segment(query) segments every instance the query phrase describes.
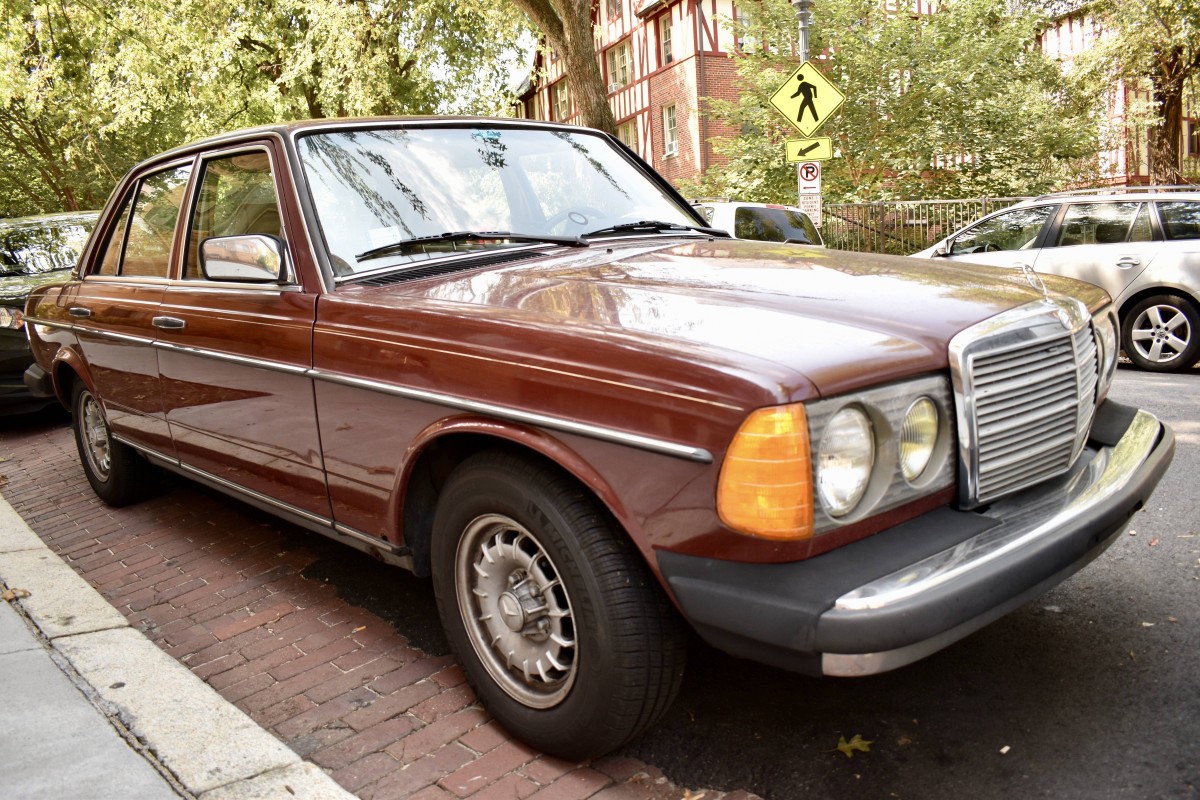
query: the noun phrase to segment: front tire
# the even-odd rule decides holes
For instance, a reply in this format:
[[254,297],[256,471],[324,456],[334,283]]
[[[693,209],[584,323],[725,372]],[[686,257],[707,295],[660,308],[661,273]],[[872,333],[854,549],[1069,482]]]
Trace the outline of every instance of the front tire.
[[97,496],[110,506],[124,506],[143,499],[152,493],[154,484],[154,469],[131,448],[112,438],[101,404],[82,381],[76,381],[72,394],[72,427],[84,473]]
[[1145,371],[1172,372],[1190,368],[1200,356],[1200,315],[1189,300],[1177,294],[1161,294],[1144,299],[1130,309],[1122,323],[1123,348],[1133,365]]
[[473,688],[500,723],[518,737],[545,752],[570,760],[599,756],[638,736],[667,710],[678,689],[686,656],[680,619],[631,544],[590,497],[571,478],[546,465],[505,453],[482,453],[463,462],[446,481],[435,512],[432,551],[433,580],[442,624]]

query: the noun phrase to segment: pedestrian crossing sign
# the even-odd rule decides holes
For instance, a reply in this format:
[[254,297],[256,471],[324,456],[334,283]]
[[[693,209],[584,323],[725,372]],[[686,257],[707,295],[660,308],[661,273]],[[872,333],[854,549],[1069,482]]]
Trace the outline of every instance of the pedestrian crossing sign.
[[793,72],[769,99],[770,104],[784,116],[803,136],[807,137],[821,127],[830,116],[840,108],[845,98],[841,91],[832,83],[809,61],[805,62]]

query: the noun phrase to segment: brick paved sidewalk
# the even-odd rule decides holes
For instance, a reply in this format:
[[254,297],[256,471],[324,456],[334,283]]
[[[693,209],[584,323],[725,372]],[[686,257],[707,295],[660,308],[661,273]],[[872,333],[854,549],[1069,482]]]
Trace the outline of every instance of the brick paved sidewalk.
[[[375,566],[367,557],[180,479],[169,479],[167,489],[153,500],[123,509],[112,509],[98,502],[82,474],[69,427],[33,421],[27,429],[11,425],[0,431],[4,496],[47,543],[153,641],[301,755],[329,771],[341,785],[363,798],[431,800],[443,797],[631,800],[749,798],[750,794],[690,791],[671,785],[657,769],[630,758],[612,757],[576,764],[545,756],[510,738],[479,705],[451,656],[425,653],[381,616],[340,598],[337,582],[320,577],[332,561],[337,572],[360,569],[401,585],[424,584],[406,573]],[[418,610],[428,618],[431,604]]]

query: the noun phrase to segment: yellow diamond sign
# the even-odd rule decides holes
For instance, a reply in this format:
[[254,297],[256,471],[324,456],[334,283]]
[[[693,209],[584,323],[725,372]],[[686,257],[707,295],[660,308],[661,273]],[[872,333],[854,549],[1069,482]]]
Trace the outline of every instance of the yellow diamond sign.
[[775,93],[770,97],[769,102],[804,136],[809,136],[820,127],[844,102],[845,97],[837,87],[824,77],[810,61],[806,61],[788,77]]

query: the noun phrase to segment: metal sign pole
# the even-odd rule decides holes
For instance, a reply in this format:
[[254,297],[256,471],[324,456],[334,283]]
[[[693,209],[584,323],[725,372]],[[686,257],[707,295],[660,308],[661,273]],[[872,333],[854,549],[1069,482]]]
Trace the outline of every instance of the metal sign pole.
[[[809,26],[811,21],[813,0],[790,0],[795,8],[799,29],[799,56],[802,64],[809,60]],[[798,204],[803,202],[800,197],[803,179],[800,173],[801,164],[797,164],[797,182]]]

